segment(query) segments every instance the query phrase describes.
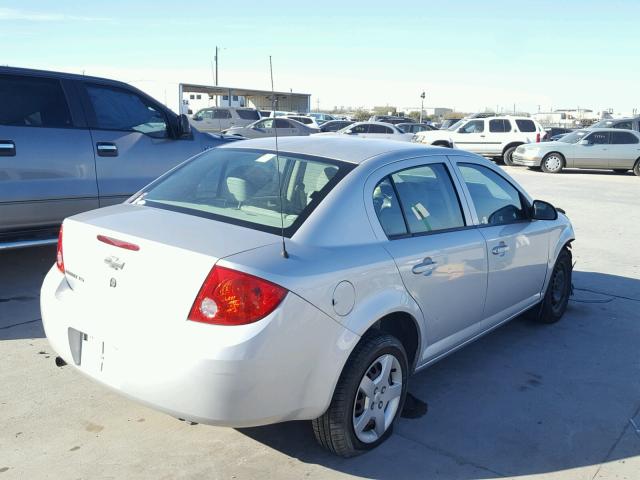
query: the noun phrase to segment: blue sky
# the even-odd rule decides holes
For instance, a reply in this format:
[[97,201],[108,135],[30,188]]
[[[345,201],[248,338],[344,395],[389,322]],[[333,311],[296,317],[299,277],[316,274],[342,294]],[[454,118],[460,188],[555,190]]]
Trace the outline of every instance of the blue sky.
[[419,106],[419,92],[427,90],[426,105],[454,107],[466,111],[482,110],[486,107],[535,111],[562,107],[611,108],[625,114],[640,106],[638,52],[640,45],[640,1],[467,1],[344,1],[322,0],[222,2],[218,1],[152,2],[113,1],[0,1],[0,63],[9,65],[63,70],[111,77],[131,82],[174,107],[178,82],[212,83],[211,64],[215,44],[224,48],[220,54],[220,84],[253,88],[269,88],[268,56],[273,55],[275,89],[311,92],[314,108],[319,98],[321,107],[395,105],[402,107]]

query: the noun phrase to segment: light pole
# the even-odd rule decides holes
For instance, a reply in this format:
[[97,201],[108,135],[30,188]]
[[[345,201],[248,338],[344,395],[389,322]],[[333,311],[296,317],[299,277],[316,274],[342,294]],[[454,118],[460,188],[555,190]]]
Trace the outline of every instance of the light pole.
[[420,119],[420,123],[424,122],[423,121],[424,104],[424,100],[426,96],[426,93],[423,91],[420,96],[421,100],[421,104]]

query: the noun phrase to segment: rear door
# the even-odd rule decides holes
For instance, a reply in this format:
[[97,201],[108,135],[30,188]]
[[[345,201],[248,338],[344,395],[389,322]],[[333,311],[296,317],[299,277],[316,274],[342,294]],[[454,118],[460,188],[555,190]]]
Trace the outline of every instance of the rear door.
[[484,165],[468,162],[463,159],[457,161],[458,174],[466,189],[466,195],[471,201],[479,231],[485,238],[489,268],[487,294],[483,317],[490,319],[492,323],[498,323],[518,313],[537,302],[540,298],[547,271],[550,222],[529,220],[529,206],[526,198],[515,186],[496,169]]
[[487,153],[502,154],[502,147],[506,144],[508,139],[513,137],[511,122],[507,119],[490,119],[488,122],[488,132],[485,133],[485,143],[483,144],[482,153]]
[[610,133],[610,139],[608,161],[610,169],[632,169],[637,159],[640,158],[640,145],[638,136],[630,131],[616,131]]
[[468,211],[456,193],[456,184],[445,156],[433,156],[390,165],[381,169],[375,179],[370,180],[375,211],[387,239],[383,245],[395,260],[406,289],[420,307],[427,322],[425,360],[449,349],[474,335],[483,328],[481,321],[487,285],[487,256],[484,237],[471,223]]
[[167,112],[157,103],[133,90],[117,86],[83,82],[80,86],[82,90],[92,136],[96,162],[97,182],[101,206],[119,203],[162,174],[200,151],[203,147],[193,137],[177,139],[173,137]]
[[98,207],[95,166],[91,137],[71,82],[47,77],[10,74],[0,74],[0,233],[4,232],[58,226],[65,217]]

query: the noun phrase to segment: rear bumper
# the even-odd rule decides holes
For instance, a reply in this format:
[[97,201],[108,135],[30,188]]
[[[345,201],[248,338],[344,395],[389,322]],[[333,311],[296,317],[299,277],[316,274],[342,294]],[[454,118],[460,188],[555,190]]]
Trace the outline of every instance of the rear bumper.
[[532,167],[536,167],[540,166],[541,162],[541,158],[537,155],[525,153],[521,153],[516,150],[512,156],[513,163],[517,165],[527,166]]
[[[289,293],[281,305],[268,317],[249,325],[234,327],[215,326],[159,317],[157,331],[135,331],[135,319],[126,319],[125,325],[131,325],[131,330],[112,332],[109,328],[86,319],[97,309],[70,288],[64,277],[54,266],[45,278],[41,294],[42,319],[46,335],[52,347],[65,361],[93,379],[125,395],[171,415],[201,423],[237,427],[255,426],[289,420],[311,419],[320,416],[328,407],[337,380],[351,350],[360,338],[293,293]],[[80,363],[75,362],[71,344],[79,337],[73,330],[85,333],[93,346],[102,345],[98,358],[80,354]],[[99,323],[107,323],[110,319],[103,317]],[[175,325],[162,329],[161,325]]]

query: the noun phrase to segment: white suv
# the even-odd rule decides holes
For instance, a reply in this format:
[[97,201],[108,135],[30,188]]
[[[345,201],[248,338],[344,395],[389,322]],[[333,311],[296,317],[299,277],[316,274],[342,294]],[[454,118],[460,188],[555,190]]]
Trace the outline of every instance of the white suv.
[[439,130],[430,130],[417,133],[413,138],[413,142],[462,149],[488,157],[502,157],[505,165],[513,165],[512,154],[519,145],[534,142],[540,142],[546,134],[543,127],[533,119],[525,117],[495,116],[483,118],[469,118],[461,120],[447,129]]
[[191,120],[191,124],[201,131],[214,132],[219,132],[234,127],[243,127],[255,122],[260,119],[260,114],[256,109],[250,108],[228,107],[209,107],[200,110],[194,114]]

